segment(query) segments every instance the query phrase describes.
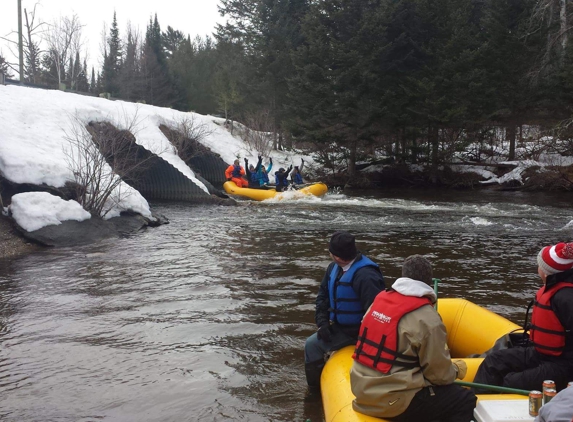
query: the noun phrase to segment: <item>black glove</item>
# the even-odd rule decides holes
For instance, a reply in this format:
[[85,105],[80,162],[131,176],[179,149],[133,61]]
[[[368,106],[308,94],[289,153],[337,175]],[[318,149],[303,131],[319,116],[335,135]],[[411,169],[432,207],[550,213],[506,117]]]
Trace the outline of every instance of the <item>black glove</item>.
[[270,156],[269,159],[270,164],[273,164],[272,158]]
[[331,335],[330,328],[329,324],[324,324],[319,327],[319,328],[317,332],[317,338],[321,340],[328,343],[331,342]]
[[288,169],[290,171],[291,171],[293,167],[292,164],[291,164]]
[[231,178],[227,178],[227,181],[231,181],[233,179]]
[[248,159],[246,158],[244,158],[244,161],[247,166],[248,163]]
[[304,159],[302,158],[301,157],[301,162],[304,163]]

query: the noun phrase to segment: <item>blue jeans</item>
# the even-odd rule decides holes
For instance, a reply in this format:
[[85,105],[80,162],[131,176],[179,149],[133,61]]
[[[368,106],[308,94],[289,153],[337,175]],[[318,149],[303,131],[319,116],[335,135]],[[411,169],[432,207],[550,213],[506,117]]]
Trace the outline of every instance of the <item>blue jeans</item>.
[[305,363],[313,363],[323,359],[324,362],[324,355],[328,352],[338,350],[349,345],[356,345],[357,339],[348,335],[333,325],[331,328],[331,342],[326,342],[318,338],[316,332],[307,338],[305,345]]

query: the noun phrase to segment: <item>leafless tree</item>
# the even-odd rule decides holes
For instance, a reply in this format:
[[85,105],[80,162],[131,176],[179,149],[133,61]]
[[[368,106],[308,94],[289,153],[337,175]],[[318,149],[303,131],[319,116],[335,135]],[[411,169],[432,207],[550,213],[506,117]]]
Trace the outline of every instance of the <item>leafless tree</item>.
[[188,115],[179,119],[174,127],[169,127],[167,136],[174,148],[177,155],[186,163],[192,158],[199,155],[208,149],[202,145],[202,141],[214,132],[206,123],[200,121],[193,115]]
[[103,217],[118,203],[133,191],[122,183],[122,177],[134,179],[138,177],[148,163],[149,158],[152,154],[142,158],[139,154],[141,146],[136,145],[134,136],[140,123],[136,112],[133,117],[123,116],[123,123],[115,123],[119,126],[123,126],[122,131],[109,123],[100,123],[105,128],[110,128],[103,133],[98,133],[77,115],[73,116],[70,120],[70,125],[65,132],[65,138],[67,142],[64,152],[68,167],[73,174],[76,188],[75,196],[77,201],[88,211],[93,215]]
[[[24,69],[25,76],[28,81],[33,83],[37,82],[36,78],[38,71],[37,67],[41,53],[40,41],[47,24],[37,17],[36,13],[36,9],[40,2],[36,2],[30,12],[24,7],[24,15],[25,21],[23,25],[23,37]],[[12,31],[5,37],[0,38],[8,42],[8,47],[13,57],[18,57],[17,50],[18,52],[18,32]],[[19,73],[18,64],[14,63],[7,63],[9,67],[17,73]]]
[[274,119],[269,109],[247,114],[245,118],[245,124],[243,138],[246,144],[252,149],[258,151],[259,154],[263,156],[269,156],[273,146],[275,129]]
[[[82,34],[83,25],[81,25],[79,18],[75,13],[70,17],[61,17],[53,22],[45,32],[44,37],[47,44],[48,52],[52,59],[55,66],[59,83],[61,83],[65,75],[65,65],[73,61],[77,53],[81,51],[83,45]],[[71,80],[75,79],[73,74]]]

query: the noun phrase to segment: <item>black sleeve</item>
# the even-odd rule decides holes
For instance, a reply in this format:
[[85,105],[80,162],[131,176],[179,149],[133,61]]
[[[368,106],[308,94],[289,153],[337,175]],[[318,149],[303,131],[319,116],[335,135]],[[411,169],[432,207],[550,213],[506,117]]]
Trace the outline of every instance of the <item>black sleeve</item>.
[[369,308],[378,294],[385,289],[385,284],[383,276],[379,268],[368,266],[358,270],[354,277],[353,284],[353,289],[359,297],[363,308],[365,310]]
[[555,294],[551,300],[551,306],[564,328],[572,333],[573,333],[573,286],[570,288],[564,288],[555,293]]
[[329,310],[330,306],[330,301],[328,287],[329,277],[332,267],[336,264],[331,263],[328,267],[322,280],[316,300],[315,320],[317,327],[329,322],[329,318],[330,314]]

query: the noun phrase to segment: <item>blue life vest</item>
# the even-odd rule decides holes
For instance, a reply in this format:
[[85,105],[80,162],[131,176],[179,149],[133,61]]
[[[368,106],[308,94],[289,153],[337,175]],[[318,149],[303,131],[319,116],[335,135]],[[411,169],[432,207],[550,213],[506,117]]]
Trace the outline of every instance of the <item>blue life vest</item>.
[[293,182],[296,184],[304,184],[303,179],[300,173],[297,173],[293,175]]
[[258,184],[260,179],[259,180],[259,176],[257,172],[251,172],[251,180],[254,184]]
[[372,266],[378,268],[378,265],[368,258],[362,255],[361,259],[354,262],[348,271],[347,270],[337,282],[336,279],[340,268],[338,264],[334,265],[330,274],[330,279],[328,285],[330,304],[330,320],[336,322],[341,325],[360,325],[366,309],[363,309],[359,298],[352,287],[353,278],[357,270],[366,266]]
[[235,165],[233,169],[232,176],[236,178],[241,178],[241,169],[240,165]]
[[261,174],[261,185],[263,184],[267,184],[269,183],[269,179],[268,174],[269,173],[263,172]]

